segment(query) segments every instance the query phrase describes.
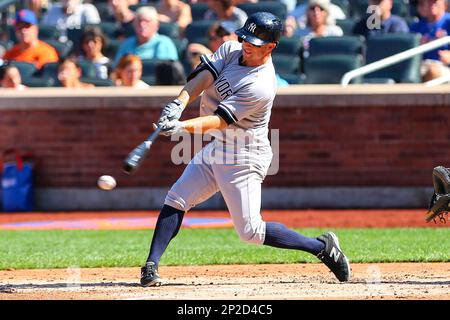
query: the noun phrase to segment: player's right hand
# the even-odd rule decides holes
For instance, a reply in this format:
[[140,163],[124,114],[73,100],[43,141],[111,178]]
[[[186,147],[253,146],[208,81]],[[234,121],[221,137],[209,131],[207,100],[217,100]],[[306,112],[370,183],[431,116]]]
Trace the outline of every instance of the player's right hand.
[[167,120],[161,125],[157,125],[153,123],[153,127],[156,131],[157,128],[161,128],[161,130],[159,134],[165,136],[171,136],[171,135],[183,133],[187,132],[184,127],[182,122],[178,120],[168,121]]
[[163,109],[159,120],[158,121],[158,126],[162,126],[163,122],[168,121],[166,120],[170,121],[179,120],[185,107],[185,106],[179,99],[175,99],[166,105]]

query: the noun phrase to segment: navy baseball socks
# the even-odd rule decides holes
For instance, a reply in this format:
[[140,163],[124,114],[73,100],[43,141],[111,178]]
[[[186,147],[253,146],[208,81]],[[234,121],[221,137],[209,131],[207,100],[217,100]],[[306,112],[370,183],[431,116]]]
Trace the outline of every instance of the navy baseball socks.
[[[339,281],[348,281],[351,276],[350,266],[347,258],[340,248],[337,236],[333,233],[329,232],[316,238],[312,238],[306,237],[288,228],[282,224],[277,222],[267,222],[264,245],[280,248],[302,250],[317,256],[335,275]],[[169,243],[177,234],[181,226],[184,215],[184,211],[179,210],[167,205],[164,205],[158,218],[151,245],[150,252],[145,266],[141,268],[141,286],[157,286],[161,285],[161,280],[157,270],[159,262]]]
[[348,281],[351,275],[350,266],[347,258],[340,248],[338,238],[334,233],[330,232],[315,238],[306,237],[294,231],[289,229],[281,223],[273,222],[266,222],[266,232],[264,245],[280,248],[302,250],[310,253],[318,257],[335,275],[339,281]]
[[177,234],[181,226],[184,215],[184,211],[179,210],[168,205],[164,205],[159,215],[153,237],[148,258],[145,266],[141,268],[141,286],[157,286],[161,285],[161,280],[157,270],[161,256],[165,251],[169,243]]
[[266,232],[264,244],[270,246],[280,248],[302,250],[310,253],[316,255],[325,248],[324,243],[315,238],[306,237],[294,231],[289,229],[284,225],[280,223],[276,222],[266,222]]

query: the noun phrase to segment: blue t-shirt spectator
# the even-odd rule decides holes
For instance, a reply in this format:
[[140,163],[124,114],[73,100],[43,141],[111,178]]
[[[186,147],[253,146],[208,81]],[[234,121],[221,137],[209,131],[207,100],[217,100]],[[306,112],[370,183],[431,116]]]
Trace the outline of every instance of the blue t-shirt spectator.
[[179,60],[177,49],[175,45],[171,39],[167,36],[156,33],[150,40],[143,44],[139,45],[137,38],[134,36],[126,39],[120,46],[114,60],[114,66],[116,66],[122,56],[129,54],[133,54],[138,56],[142,59],[151,59],[174,60]]
[[368,27],[368,20],[370,16],[366,16],[366,17],[357,22],[353,29],[353,34],[357,35],[361,35],[367,38],[367,37],[376,35],[380,35],[390,33],[409,33],[409,28],[405,20],[399,16],[395,15],[391,15],[390,17],[380,23],[380,27],[378,29],[375,25],[373,28],[370,28],[370,23]]
[[[427,40],[426,42],[432,41],[444,36],[450,35],[450,13],[445,13],[442,18],[438,21],[434,23],[430,23],[426,20],[422,19],[417,22],[413,23],[410,28],[410,32],[414,33],[418,33],[422,34],[422,38]],[[423,54],[423,59],[441,60],[438,53],[439,50],[450,50],[450,46],[447,45],[432,51],[429,51]]]

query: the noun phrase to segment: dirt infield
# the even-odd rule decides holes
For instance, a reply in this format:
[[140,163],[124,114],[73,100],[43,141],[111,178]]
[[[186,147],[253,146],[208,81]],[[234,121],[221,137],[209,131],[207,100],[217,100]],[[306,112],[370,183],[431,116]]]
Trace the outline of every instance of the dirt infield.
[[[425,222],[426,209],[384,209],[382,210],[262,210],[262,217],[267,221],[277,221],[285,224],[290,227],[305,228],[316,227],[329,228],[327,227],[340,228],[382,228],[405,227],[429,227],[433,228],[448,227],[449,223],[445,224],[429,222]],[[76,220],[89,219],[114,218],[156,218],[159,212],[155,211],[124,211],[110,212],[75,212],[43,213],[39,212],[31,213],[0,214],[0,229],[3,224],[12,223],[38,221]],[[230,218],[228,211],[209,211],[192,210],[186,214],[186,217],[195,218],[200,218],[204,217],[213,218]]]
[[[161,266],[159,271],[165,282],[164,286],[157,288],[143,288],[138,285],[140,268],[113,268],[30,270],[0,270],[0,300],[23,299],[172,299],[178,300],[203,299],[243,300],[252,299],[350,299],[354,300],[377,299],[450,299],[450,262],[447,263],[397,263],[375,264],[352,264],[353,278],[349,283],[339,283],[323,264],[316,264],[183,266],[177,267]],[[443,224],[424,223],[425,209],[416,210],[317,210],[277,211],[267,210],[262,213],[265,220],[273,220],[282,222],[291,227],[357,227],[361,228],[382,227],[449,227]],[[41,213],[0,215],[0,224],[28,221],[71,220],[107,217],[157,217],[157,212],[119,212]],[[187,214],[193,217],[227,217],[229,213],[222,211],[194,211]]]
[[321,264],[258,265],[248,265],[161,267],[160,272],[165,280],[165,285],[155,288],[143,288],[138,285],[139,268],[73,269],[39,270],[18,270],[0,271],[0,299],[157,299],[208,299],[240,300],[255,299],[273,300],[278,299],[350,299],[354,300],[367,299],[450,299],[450,263],[398,263],[394,264],[353,264],[353,279],[347,283],[339,283],[329,271]]

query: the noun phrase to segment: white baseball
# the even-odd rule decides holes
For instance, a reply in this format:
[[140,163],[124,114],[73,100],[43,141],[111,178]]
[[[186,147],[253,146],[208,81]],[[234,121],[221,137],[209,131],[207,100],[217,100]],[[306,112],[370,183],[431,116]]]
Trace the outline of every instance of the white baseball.
[[115,188],[116,186],[116,181],[112,176],[106,175],[102,175],[104,176],[99,177],[98,182],[97,180],[98,187],[102,189],[103,190],[111,190]]

